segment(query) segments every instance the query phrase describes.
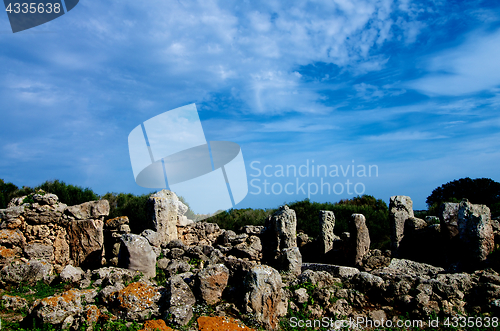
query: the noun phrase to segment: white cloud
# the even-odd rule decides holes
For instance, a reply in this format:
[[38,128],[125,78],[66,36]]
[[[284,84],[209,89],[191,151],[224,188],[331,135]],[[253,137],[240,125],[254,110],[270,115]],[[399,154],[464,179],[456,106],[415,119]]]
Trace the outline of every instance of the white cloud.
[[418,90],[429,95],[462,95],[492,89],[500,85],[500,62],[498,58],[500,54],[500,29],[492,33],[481,31],[470,34],[465,42],[459,46],[439,53],[430,58],[427,62],[427,69],[430,73],[421,78],[407,83],[407,86]]

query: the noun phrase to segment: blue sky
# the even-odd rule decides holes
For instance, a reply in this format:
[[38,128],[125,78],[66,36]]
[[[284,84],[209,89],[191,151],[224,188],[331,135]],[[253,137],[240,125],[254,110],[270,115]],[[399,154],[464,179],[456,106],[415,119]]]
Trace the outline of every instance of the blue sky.
[[[139,187],[134,181],[127,144],[128,134],[140,123],[165,111],[196,102],[207,140],[233,141],[241,146],[249,181],[256,179],[247,196],[237,207],[268,208],[307,197],[307,193],[255,194],[266,179],[276,190],[288,183],[320,183],[320,177],[277,177],[275,173],[279,166],[311,164],[344,167],[377,165],[378,177],[343,176],[322,178],[332,184],[363,183],[363,192],[388,201],[391,195],[410,195],[416,209],[425,209],[425,198],[439,185],[463,177],[487,177],[500,182],[500,3],[493,1],[190,1],[104,1],[82,0],[71,12],[49,23],[15,34],[11,32],[6,12],[0,16],[0,178],[17,184],[33,186],[52,179],[91,188],[98,193],[115,192],[147,193],[152,190]],[[312,194],[311,200],[323,202],[352,197],[345,185],[343,194]],[[249,167],[251,162],[254,168],[273,170],[270,178]]]

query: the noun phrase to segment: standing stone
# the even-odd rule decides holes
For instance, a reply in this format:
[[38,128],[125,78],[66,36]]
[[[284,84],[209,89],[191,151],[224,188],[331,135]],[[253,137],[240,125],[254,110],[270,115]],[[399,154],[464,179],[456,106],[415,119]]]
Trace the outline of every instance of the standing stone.
[[389,209],[389,213],[391,230],[391,244],[393,252],[397,251],[400,243],[403,238],[404,234],[404,229],[406,220],[411,217],[414,217],[413,209],[412,208],[413,204],[411,198],[407,196],[392,196],[390,199]]
[[320,227],[321,231],[320,233],[319,248],[321,254],[325,254],[330,251],[333,247],[334,241],[339,239],[334,233],[335,221],[335,217],[333,211],[320,210],[319,214],[320,220]]
[[368,229],[366,225],[366,220],[363,214],[352,214],[351,219],[349,223],[350,241],[350,255],[351,255],[350,259],[352,263],[356,266],[361,265],[362,260],[364,256],[368,253],[370,246],[370,238]]
[[446,202],[441,205],[439,211],[439,216],[442,234],[448,239],[451,239],[458,235],[458,217],[459,203]]
[[277,212],[266,220],[266,237],[264,241],[266,259],[273,265],[283,271],[295,274],[300,274],[300,267],[297,266],[302,264],[301,255],[297,247],[296,230],[297,221],[295,211],[286,206],[281,206]]
[[213,305],[219,302],[221,298],[223,290],[226,288],[229,277],[229,271],[227,267],[223,264],[216,264],[203,269],[198,275],[200,285],[200,289],[201,297],[208,305]]
[[469,200],[464,199],[459,206],[457,226],[458,225],[459,238],[463,245],[464,256],[468,262],[477,263],[485,260],[489,254],[494,250],[494,236],[493,229],[491,225],[491,217],[490,210],[486,205],[472,204],[467,201]]
[[67,229],[70,249],[70,256],[74,262],[74,266],[81,266],[87,268],[100,267],[103,253],[103,245],[104,241],[103,234],[103,220],[87,219],[85,220],[75,220],[70,222]]
[[247,313],[254,314],[255,319],[262,324],[267,329],[277,329],[279,324],[279,317],[286,315],[286,305],[283,301],[282,280],[278,271],[266,265],[260,265],[252,268],[248,273],[245,279],[244,286],[245,284],[244,309]]
[[179,200],[175,193],[168,190],[162,190],[150,196],[150,197],[147,203],[148,214],[150,222],[149,227],[158,233],[161,241],[165,245],[172,240],[178,239],[177,229],[177,225]]
[[298,247],[289,248],[283,249],[278,257],[278,261],[277,265],[279,269],[290,273],[297,276],[301,273],[302,263],[302,256]]
[[152,278],[156,276],[156,255],[153,250],[147,239],[139,235],[133,234],[124,234],[121,238],[122,245],[121,246],[119,256],[119,264],[130,270],[138,271],[143,273],[145,277]]

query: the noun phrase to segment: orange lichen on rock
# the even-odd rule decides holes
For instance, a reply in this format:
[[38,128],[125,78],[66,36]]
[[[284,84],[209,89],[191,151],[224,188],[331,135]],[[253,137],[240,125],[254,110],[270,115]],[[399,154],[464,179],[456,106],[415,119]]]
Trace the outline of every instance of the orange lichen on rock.
[[221,316],[214,317],[202,316],[197,319],[198,325],[198,331],[232,331],[236,330],[247,331],[256,331],[253,329],[249,328],[239,321],[235,319],[227,317]]
[[144,323],[143,329],[139,330],[142,331],[174,331],[173,329],[166,325],[165,321],[163,320],[149,320]]
[[139,309],[145,309],[151,307],[155,300],[155,298],[158,294],[157,290],[153,287],[145,284],[141,282],[134,282],[129,285],[118,292],[117,298],[122,308],[131,308],[134,306]]
[[0,258],[7,258],[14,257],[16,254],[16,250],[14,249],[10,249],[2,246],[1,248],[0,246]]
[[55,307],[58,303],[61,300],[67,303],[74,301],[79,300],[81,295],[80,291],[73,289],[71,289],[58,295],[42,299],[42,303]]
[[89,305],[85,313],[86,321],[88,323],[91,325],[99,320],[101,313],[100,309],[95,305]]

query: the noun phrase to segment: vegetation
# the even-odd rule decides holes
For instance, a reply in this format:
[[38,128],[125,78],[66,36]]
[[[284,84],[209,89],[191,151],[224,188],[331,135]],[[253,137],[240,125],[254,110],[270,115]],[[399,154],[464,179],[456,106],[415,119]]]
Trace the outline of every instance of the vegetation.
[[485,204],[491,209],[492,217],[496,217],[500,215],[500,183],[494,181],[488,178],[480,178],[472,179],[467,177],[452,181],[442,185],[432,191],[431,195],[428,196],[426,202],[429,208],[429,212],[436,215],[439,207],[443,202],[459,202],[464,198],[468,199],[471,203],[478,204]]
[[[336,219],[335,228],[335,232],[338,236],[343,232],[348,231],[348,223],[353,213],[361,213],[366,217],[372,244],[372,248],[389,248],[390,238],[389,233],[388,208],[385,202],[368,195],[362,195],[349,200],[342,200],[337,203],[324,203],[312,202],[308,199],[289,203],[288,206],[296,212],[297,218],[297,231],[302,230],[310,236],[314,237],[318,236],[320,232],[319,215],[319,210],[328,210],[333,211]],[[278,209],[232,209],[211,217],[208,221],[216,223],[222,228],[232,230],[237,230],[245,225],[264,225],[266,218],[274,213]]]

